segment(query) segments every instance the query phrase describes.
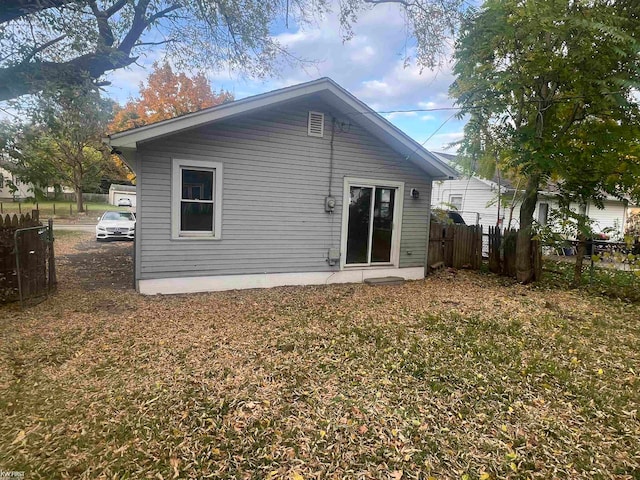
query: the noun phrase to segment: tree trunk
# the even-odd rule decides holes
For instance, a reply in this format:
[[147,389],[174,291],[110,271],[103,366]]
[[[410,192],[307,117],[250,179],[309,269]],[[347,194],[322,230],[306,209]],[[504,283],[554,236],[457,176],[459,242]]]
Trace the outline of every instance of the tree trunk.
[[76,195],[76,200],[77,212],[80,213],[86,211],[84,210],[83,193],[81,188],[77,188],[75,189]]
[[518,232],[516,248],[516,279],[522,283],[529,283],[534,280],[534,267],[531,249],[531,241],[533,230],[533,214],[535,210],[540,180],[540,175],[535,174],[528,178],[523,200],[520,210],[520,228]]
[[586,251],[586,237],[585,233],[586,221],[586,203],[581,203],[579,207],[578,227],[577,236],[578,244],[576,254],[576,261],[574,267],[573,286],[578,286],[582,281],[583,265],[583,261]]

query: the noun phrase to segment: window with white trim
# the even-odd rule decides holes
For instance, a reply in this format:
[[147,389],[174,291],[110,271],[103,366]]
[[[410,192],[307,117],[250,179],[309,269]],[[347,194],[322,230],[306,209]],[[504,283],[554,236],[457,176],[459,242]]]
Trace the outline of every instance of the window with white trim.
[[172,167],[172,239],[186,239],[190,238],[203,239],[221,239],[222,164],[218,162],[191,160],[174,159]]
[[450,200],[449,202],[452,209],[459,211],[462,209],[462,202],[463,198],[462,195],[450,195]]

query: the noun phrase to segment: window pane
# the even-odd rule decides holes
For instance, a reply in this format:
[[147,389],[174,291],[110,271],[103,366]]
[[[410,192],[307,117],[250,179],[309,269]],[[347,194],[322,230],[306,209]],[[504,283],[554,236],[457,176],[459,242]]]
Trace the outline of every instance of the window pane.
[[350,196],[346,260],[346,264],[363,263],[368,263],[368,249],[369,229],[372,188],[360,187],[350,187]]
[[213,232],[213,203],[202,203],[184,202],[181,202],[181,231],[194,231]]
[[455,210],[461,211],[462,207],[462,196],[456,195],[451,195],[450,198],[450,206]]
[[182,169],[182,199],[187,200],[213,200],[213,183],[214,171]]
[[538,222],[543,226],[546,226],[548,222],[548,215],[549,205],[546,203],[540,203],[539,206],[538,218]]
[[396,189],[385,188],[377,187],[375,195],[373,229],[371,262],[391,262],[391,248],[394,204]]

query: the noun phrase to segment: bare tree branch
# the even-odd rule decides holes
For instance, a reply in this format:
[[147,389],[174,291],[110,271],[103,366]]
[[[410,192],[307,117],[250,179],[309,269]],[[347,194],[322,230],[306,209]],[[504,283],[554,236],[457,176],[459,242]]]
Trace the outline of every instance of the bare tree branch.
[[78,2],[71,0],[4,0],[2,3],[2,7],[0,10],[0,24],[51,8],[60,7],[69,4]]
[[60,36],[45,43],[41,45],[36,48],[31,52],[27,56],[24,61],[26,62],[30,60],[36,55],[51,46],[66,38],[67,34]]
[[127,66],[135,62],[138,57],[132,57],[116,49],[111,49],[106,52],[92,53],[78,57],[70,61],[62,63],[38,61],[28,62],[0,69],[0,101],[11,99],[21,95],[37,92],[53,78],[70,85],[79,84],[87,80],[99,78],[105,72]]

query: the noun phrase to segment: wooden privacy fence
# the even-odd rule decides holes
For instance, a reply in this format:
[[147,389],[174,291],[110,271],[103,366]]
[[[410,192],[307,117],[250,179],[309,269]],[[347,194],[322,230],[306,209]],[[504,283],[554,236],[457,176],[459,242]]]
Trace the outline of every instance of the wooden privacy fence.
[[34,210],[31,215],[10,216],[0,217],[0,304],[18,300],[22,303],[26,300],[46,296],[54,286],[56,282],[52,227],[51,219],[47,227],[40,224],[38,211]]
[[[514,229],[502,230],[497,227],[489,227],[488,236],[488,265],[491,272],[516,278],[517,237],[518,231]],[[540,280],[542,274],[542,250],[540,241],[534,238],[531,242],[531,252],[534,269],[534,281]]]
[[482,263],[482,226],[455,225],[455,224],[448,225],[432,222],[430,226],[430,231],[428,257],[428,264],[432,270],[443,266],[457,268],[462,268],[479,269]]
[[[464,268],[478,270],[482,267],[483,233],[482,226],[473,226],[450,224],[444,224],[432,222],[430,228],[428,258],[428,265],[431,271],[441,267]],[[517,230],[512,229],[504,231],[497,227],[489,227],[488,235],[488,265],[491,272],[516,278]],[[534,280],[541,279],[542,265],[542,256],[540,240],[532,240],[531,249],[534,268]]]

